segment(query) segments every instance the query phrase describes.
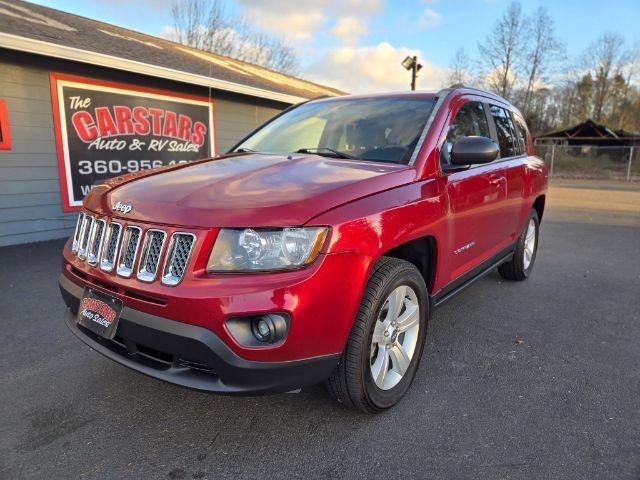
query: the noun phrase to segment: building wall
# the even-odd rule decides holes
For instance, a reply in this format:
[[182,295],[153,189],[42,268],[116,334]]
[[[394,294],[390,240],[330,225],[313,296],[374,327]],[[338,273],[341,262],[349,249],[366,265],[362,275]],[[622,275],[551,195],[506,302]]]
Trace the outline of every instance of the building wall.
[[49,72],[57,72],[121,83],[144,86],[175,92],[206,96],[210,93],[214,101],[217,154],[224,153],[236,142],[256,127],[282,110],[286,105],[249,97],[184,85],[94,68],[87,66],[0,50],[0,99],[6,100],[12,147],[9,151],[0,150],[0,246],[60,238],[69,235],[75,223],[76,214],[64,214],[62,208],[49,79]]

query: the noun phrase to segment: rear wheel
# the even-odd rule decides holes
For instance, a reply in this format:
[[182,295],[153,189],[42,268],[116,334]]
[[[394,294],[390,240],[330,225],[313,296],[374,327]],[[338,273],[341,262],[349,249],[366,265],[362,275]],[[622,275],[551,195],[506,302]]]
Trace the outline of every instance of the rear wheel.
[[329,392],[340,402],[350,407],[373,413],[381,411],[395,405],[405,394],[414,378],[422,352],[426,333],[429,304],[427,290],[422,276],[415,266],[406,261],[384,256],[377,264],[365,290],[361,304],[345,349],[335,371],[326,383]]
[[505,278],[511,280],[521,281],[528,278],[533,268],[536,256],[538,243],[539,225],[538,215],[536,210],[532,209],[527,221],[526,225],[518,240],[514,254],[511,260],[500,265],[498,269],[500,274]]

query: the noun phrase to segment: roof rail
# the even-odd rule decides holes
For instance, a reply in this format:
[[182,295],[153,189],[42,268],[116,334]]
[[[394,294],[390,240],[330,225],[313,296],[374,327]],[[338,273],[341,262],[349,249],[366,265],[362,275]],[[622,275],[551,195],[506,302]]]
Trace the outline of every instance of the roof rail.
[[467,86],[461,84],[457,84],[440,91],[442,92],[447,91],[447,93],[457,90],[469,90],[490,96],[503,102],[509,105],[513,109],[522,115],[522,112],[510,101],[501,96],[490,91],[475,87]]
[[441,98],[446,96],[451,92],[455,90],[456,89],[452,87],[448,87],[440,90],[436,93],[436,97]]
[[514,107],[513,103],[497,94],[487,90],[476,87],[468,86],[461,84],[456,84],[444,90],[456,91],[454,90],[469,90],[477,92],[491,96],[499,99],[505,102]]

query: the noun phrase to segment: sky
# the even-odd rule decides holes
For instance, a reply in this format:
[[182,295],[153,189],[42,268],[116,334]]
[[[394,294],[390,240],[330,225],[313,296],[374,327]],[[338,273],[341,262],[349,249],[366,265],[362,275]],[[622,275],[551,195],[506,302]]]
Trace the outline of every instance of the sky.
[[[493,25],[506,9],[510,0],[225,0],[228,10],[244,14],[262,30],[283,37],[296,51],[301,61],[297,76],[339,88],[352,93],[405,89],[409,81],[409,73],[403,71],[399,63],[406,55],[417,55],[424,66],[418,78],[418,89],[436,89],[445,85],[447,69],[456,50],[463,46],[472,61],[478,58],[477,44],[489,34]],[[625,37],[628,46],[637,45],[640,49],[640,0],[540,0],[521,2],[525,14],[531,13],[541,6],[545,7],[554,21],[557,35],[565,46],[567,63],[574,63],[588,49],[589,45],[604,33],[613,32]],[[171,28],[171,0],[34,0],[40,4],[161,37]]]

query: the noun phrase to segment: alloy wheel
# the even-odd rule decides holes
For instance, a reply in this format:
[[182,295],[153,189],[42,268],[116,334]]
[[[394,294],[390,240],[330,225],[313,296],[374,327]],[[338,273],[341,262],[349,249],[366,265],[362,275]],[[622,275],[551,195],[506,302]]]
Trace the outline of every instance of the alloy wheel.
[[372,338],[370,354],[370,368],[373,379],[377,387],[383,390],[389,390],[399,383],[408,369],[416,349],[420,324],[420,309],[416,293],[410,286],[402,285],[393,290],[385,301],[376,321]]
[[525,237],[524,246],[523,265],[525,270],[527,270],[532,262],[536,246],[536,226],[535,221],[532,217],[529,221]]

